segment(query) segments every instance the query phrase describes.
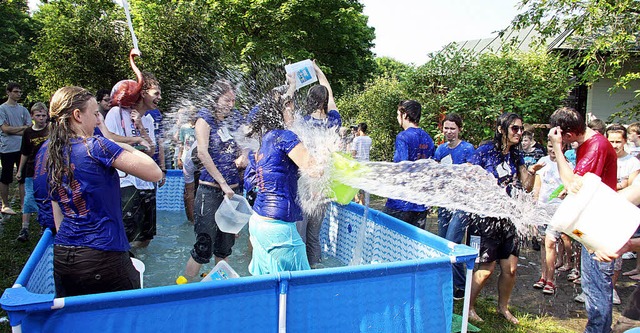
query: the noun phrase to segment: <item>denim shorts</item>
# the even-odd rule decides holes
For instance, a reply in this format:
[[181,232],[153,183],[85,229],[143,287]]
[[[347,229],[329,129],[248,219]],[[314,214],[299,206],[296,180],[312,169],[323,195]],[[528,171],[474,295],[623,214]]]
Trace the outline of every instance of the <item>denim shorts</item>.
[[25,193],[22,211],[23,214],[30,213],[38,213],[38,208],[34,197],[33,184],[33,177],[25,178]]

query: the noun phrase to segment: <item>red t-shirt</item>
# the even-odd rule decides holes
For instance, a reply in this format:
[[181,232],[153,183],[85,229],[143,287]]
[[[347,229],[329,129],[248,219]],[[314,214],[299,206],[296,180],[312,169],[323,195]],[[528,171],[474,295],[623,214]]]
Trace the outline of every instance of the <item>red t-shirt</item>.
[[610,187],[615,191],[617,183],[617,155],[610,142],[600,133],[597,133],[577,148],[576,165],[574,169],[575,174],[582,176],[589,172],[601,177],[601,181]]

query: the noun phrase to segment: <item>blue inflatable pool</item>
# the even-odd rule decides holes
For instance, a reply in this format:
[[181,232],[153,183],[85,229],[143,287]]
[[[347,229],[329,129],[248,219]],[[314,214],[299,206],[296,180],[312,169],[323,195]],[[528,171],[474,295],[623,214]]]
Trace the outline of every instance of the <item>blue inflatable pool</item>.
[[45,233],[12,288],[6,289],[0,300],[1,307],[6,310],[14,332],[137,332],[306,332],[450,332],[453,306],[451,264],[464,261],[471,269],[478,252],[468,246],[457,245],[381,213],[353,203],[346,206],[332,205],[328,210],[321,235],[324,253],[339,260],[346,266],[252,277],[244,277],[222,281],[176,285],[128,291],[61,298],[55,298],[52,271],[52,238],[49,230]]

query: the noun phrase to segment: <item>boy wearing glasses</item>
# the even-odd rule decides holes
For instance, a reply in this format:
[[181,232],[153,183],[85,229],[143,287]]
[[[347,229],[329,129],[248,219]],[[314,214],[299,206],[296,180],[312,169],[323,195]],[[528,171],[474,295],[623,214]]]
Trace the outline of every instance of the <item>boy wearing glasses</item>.
[[[14,166],[18,167],[21,155],[20,152],[23,132],[32,125],[32,121],[29,111],[18,102],[22,94],[21,86],[14,82],[10,82],[7,86],[6,90],[8,97],[7,101],[0,106],[0,162],[2,169],[0,176],[0,197],[2,204],[0,212],[4,214],[14,215],[17,213],[9,206],[8,195],[9,184],[13,182]],[[24,179],[19,182],[20,202],[23,202],[24,194]]]
[[98,90],[95,96],[98,104],[99,112],[103,115],[101,116],[106,117],[107,114],[110,109],[111,99],[110,94],[111,94],[110,90],[105,89],[101,89],[99,90]]

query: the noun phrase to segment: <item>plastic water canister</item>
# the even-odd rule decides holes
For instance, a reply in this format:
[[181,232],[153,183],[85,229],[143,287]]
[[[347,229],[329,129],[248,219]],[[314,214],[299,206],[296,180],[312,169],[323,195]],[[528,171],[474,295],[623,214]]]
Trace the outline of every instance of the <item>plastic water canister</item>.
[[245,198],[237,194],[236,194],[230,199],[225,196],[223,201],[220,205],[215,214],[215,219],[219,229],[224,232],[228,233],[237,234],[248,222],[253,212],[251,207]]
[[218,280],[226,280],[232,278],[238,278],[239,276],[232,267],[228,265],[227,261],[221,260],[223,261],[218,262],[210,272],[200,281],[203,282]]
[[299,89],[303,87],[313,83],[317,81],[317,77],[315,71],[312,61],[308,59],[301,61],[293,64],[285,65],[285,70],[287,74],[294,73],[296,82],[296,89]]
[[591,173],[588,173],[582,177],[582,186],[578,193],[568,195],[559,206],[550,223],[555,230],[563,232],[575,239],[593,251],[601,251],[609,253],[615,253],[629,240],[640,224],[640,209],[632,204],[622,196],[603,183],[599,177]]

